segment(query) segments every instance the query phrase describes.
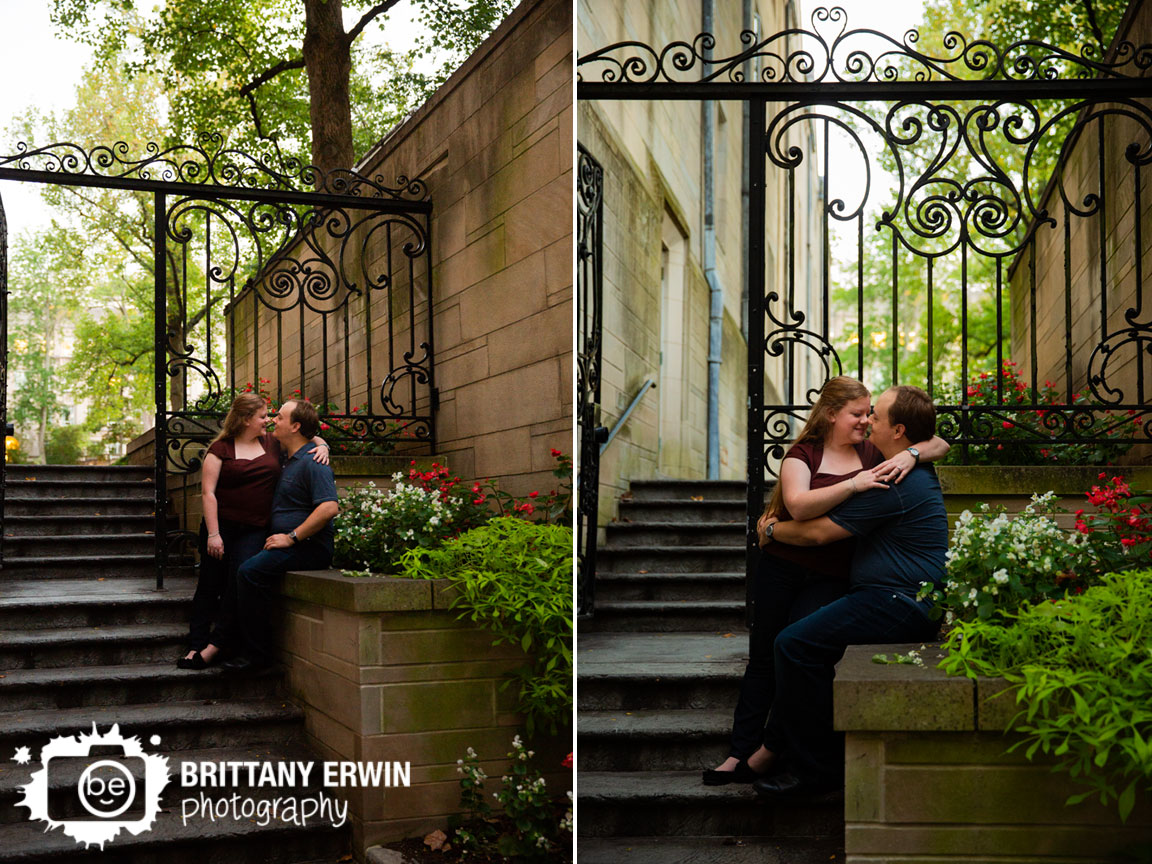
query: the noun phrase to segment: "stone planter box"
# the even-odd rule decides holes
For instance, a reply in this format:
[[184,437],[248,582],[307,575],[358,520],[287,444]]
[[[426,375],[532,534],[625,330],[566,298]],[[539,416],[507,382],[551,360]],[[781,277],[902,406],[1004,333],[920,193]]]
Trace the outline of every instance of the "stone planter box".
[[[493,635],[458,619],[458,611],[448,611],[452,596],[449,582],[382,577],[364,578],[346,577],[337,570],[287,574],[282,585],[285,613],[279,639],[290,693],[304,711],[308,742],[326,760],[411,762],[410,788],[351,790],[349,812],[358,859],[368,846],[447,827],[448,818],[459,811],[460,790],[456,763],[470,746],[480,754],[489,792],[497,791],[511,743],[523,720],[515,711],[515,684],[501,690],[506,674],[528,661],[518,646],[492,646]],[[536,752],[533,762],[544,771],[548,786],[557,797],[571,788],[572,774],[559,764],[572,749],[569,735],[538,734],[529,744]]]
[[1132,844],[1152,842],[1152,802],[1146,794],[1123,825],[1113,804],[1104,808],[1095,797],[1073,807],[1064,807],[1066,797],[1086,790],[1063,773],[1051,772],[1052,761],[1039,752],[1030,763],[1020,751],[1005,752],[1019,737],[1003,732],[1016,710],[1011,698],[992,698],[1004,688],[1003,680],[949,677],[934,666],[943,655],[932,645],[922,652],[926,667],[871,663],[875,653],[903,653],[920,645],[851,646],[838,668],[834,686],[835,726],[846,733],[845,849],[848,864],[928,864],[1010,864],[1057,861],[1061,864],[1099,864]]

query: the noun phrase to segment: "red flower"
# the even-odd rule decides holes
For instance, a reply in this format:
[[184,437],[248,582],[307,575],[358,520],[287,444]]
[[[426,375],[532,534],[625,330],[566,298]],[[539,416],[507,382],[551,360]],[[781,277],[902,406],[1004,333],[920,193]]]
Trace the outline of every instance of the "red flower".
[[1013,424],[1009,421],[1004,421],[1001,426],[1005,429],[1009,429],[1013,427]]
[[567,756],[562,762],[562,767],[571,769],[573,765],[573,754],[570,752]]
[[534,498],[538,497],[539,493],[538,491],[533,491],[527,496],[530,498]]
[[553,457],[557,457],[561,455],[562,455],[562,451],[559,450],[554,448],[551,448],[551,454]]

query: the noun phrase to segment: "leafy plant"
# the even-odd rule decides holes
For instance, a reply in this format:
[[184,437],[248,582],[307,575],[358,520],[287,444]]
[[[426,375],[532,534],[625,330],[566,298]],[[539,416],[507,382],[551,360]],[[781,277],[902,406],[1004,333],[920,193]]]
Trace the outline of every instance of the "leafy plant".
[[403,555],[400,562],[406,577],[449,579],[458,591],[451,608],[462,610],[460,617],[470,619],[496,635],[494,644],[513,643],[534,657],[531,664],[517,671],[507,684],[519,682],[518,710],[525,715],[528,732],[545,723],[555,733],[558,723],[568,723],[572,706],[572,531],[570,527],[528,522],[515,518],[499,517],[435,548],[414,548]]
[[1024,737],[1010,749],[1024,748],[1029,760],[1039,751],[1056,757],[1059,769],[1090,788],[1067,799],[1069,806],[1097,794],[1102,805],[1115,800],[1122,820],[1127,820],[1138,794],[1152,787],[1152,569],[1108,574],[1084,593],[1026,607],[1017,613],[1005,613],[1006,627],[981,619],[959,623],[946,640],[947,658],[940,664],[950,675],[999,676],[1010,682],[1009,694],[1019,709],[1008,727]]
[[343,568],[363,568],[364,574],[393,571],[404,553],[412,549],[433,547],[469,528],[479,525],[489,517],[488,509],[469,503],[466,497],[456,493],[456,483],[444,488],[432,488],[426,484],[405,482],[401,473],[393,474],[394,488],[387,490],[378,488],[373,482],[343,492],[336,524],[334,564]]
[[993,510],[983,503],[976,513],[966,510],[958,517],[946,557],[946,579],[942,591],[924,585],[920,595],[930,597],[947,610],[947,621],[976,618],[988,620],[1014,611],[1023,605],[1062,595],[1070,586],[1081,591],[1099,571],[1095,549],[1083,534],[1059,528],[1054,518],[1056,496],[1050,492],[1034,496],[1031,502],[1012,520],[1002,507]]
[[[1054,406],[1068,404],[1081,408],[1097,407],[1083,393],[1073,393],[1070,401],[1048,380],[1039,388],[1033,388],[1020,376],[1015,362],[1005,359],[998,373],[982,371],[972,375],[963,395],[942,390],[937,393],[942,400],[979,407],[996,408],[991,412],[978,414],[974,419],[976,435],[994,439],[995,443],[954,448],[944,460],[956,463],[1013,465],[1068,464],[1102,464],[1114,461],[1131,448],[1129,444],[1111,443],[1110,439],[1126,437],[1132,424],[1106,410],[1099,413],[1067,413],[1054,410]],[[1129,411],[1138,432],[1142,421]],[[1075,436],[1060,438],[1071,431]]]
[[550,453],[557,464],[552,472],[559,484],[542,500],[538,491],[532,491],[526,496],[518,497],[500,489],[496,482],[487,480],[482,483],[475,483],[472,488],[478,499],[476,503],[482,503],[490,499],[496,504],[499,516],[511,516],[527,519],[537,516],[543,521],[555,524],[570,524],[572,517],[572,458],[554,447]]
[[490,855],[496,852],[506,860],[530,862],[554,860],[565,834],[571,835],[572,823],[571,792],[568,793],[569,805],[565,815],[557,819],[557,808],[547,791],[545,780],[537,769],[529,764],[534,752],[526,749],[518,735],[513,738],[509,772],[503,776],[501,790],[493,795],[503,807],[503,818],[495,818],[485,797],[483,784],[487,776],[480,767],[477,753],[469,746],[465,759],[458,760],[457,772],[461,775],[461,804],[470,815],[469,824],[456,830],[464,854]]
[[1103,471],[1097,477],[1105,483],[1093,486],[1087,495],[1089,502],[1097,509],[1097,513],[1086,513],[1083,509],[1076,511],[1076,527],[1087,539],[1108,569],[1124,569],[1152,555],[1152,494],[1145,492],[1134,494],[1122,476],[1109,477]]

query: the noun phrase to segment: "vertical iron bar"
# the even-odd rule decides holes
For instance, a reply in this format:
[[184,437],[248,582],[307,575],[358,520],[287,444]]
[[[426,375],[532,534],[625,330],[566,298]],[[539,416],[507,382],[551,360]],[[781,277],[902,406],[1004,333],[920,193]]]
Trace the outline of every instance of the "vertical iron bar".
[[[395,278],[390,278],[388,284],[387,300],[385,314],[387,325],[388,339],[387,372],[384,379],[386,383],[395,367],[396,359],[394,347],[394,332],[393,319],[394,299],[393,292],[395,284]],[[390,277],[394,277],[392,245],[392,225],[390,221],[386,228],[386,242],[388,265],[388,270]]]
[[962,240],[961,245],[961,337],[962,341],[961,354],[961,385],[966,393],[969,376],[968,366],[967,311],[967,243]]
[[1105,207],[1107,197],[1105,191],[1106,176],[1105,163],[1105,148],[1104,119],[1100,118],[1097,124],[1098,132],[1098,148],[1099,163],[1098,167],[1099,187],[1099,209],[1098,213],[1100,266],[1100,307],[1101,311],[1100,332],[1100,339],[1101,343],[1105,340],[1108,334],[1107,265],[1107,229]]
[[299,343],[299,383],[298,388],[301,399],[307,399],[306,386],[305,319],[305,311],[304,292],[308,289],[302,284],[298,305],[299,313],[298,317]]
[[[1030,339],[1031,366],[1030,370],[1033,386],[1037,380],[1038,370],[1037,343],[1037,313],[1036,302],[1037,298],[1036,273],[1036,250],[1037,240],[1034,234],[1029,251],[1029,265],[1030,327],[1031,334]],[[1035,385],[1032,392],[1035,393]],[[1035,395],[1032,402],[1035,403]]]
[[322,403],[325,407],[329,401],[328,372],[328,324],[329,312],[320,312],[321,322],[322,381],[322,390],[323,394]]
[[[344,414],[351,414],[351,390],[350,365],[351,353],[350,348],[351,336],[349,323],[350,315],[351,296],[348,296],[343,304],[343,331],[344,353],[343,363],[344,373]],[[366,282],[364,290],[368,290]]]
[[1071,273],[1070,236],[1071,212],[1069,208],[1065,206],[1064,213],[1064,257],[1063,255],[1065,289],[1064,293],[1065,349],[1065,374],[1066,404],[1071,405],[1073,390],[1072,353],[1072,290]]
[[212,274],[211,263],[212,258],[211,249],[211,215],[209,211],[206,215],[205,280],[205,298],[206,308],[205,312],[206,330],[206,363],[208,370],[212,371],[212,342],[211,319],[211,295]]
[[857,251],[857,331],[858,343],[857,347],[858,375],[859,380],[864,381],[863,369],[864,363],[864,329],[863,325],[864,315],[863,307],[864,303],[864,252],[863,229],[863,211],[857,216]]
[[898,350],[899,346],[898,333],[898,304],[899,280],[898,238],[894,228],[892,234],[892,284],[891,307],[892,312],[891,327],[892,344],[891,377],[891,387],[899,386],[898,359]]
[[[372,374],[372,353],[373,349],[372,334],[372,286],[366,283],[364,295],[364,322],[365,332],[364,347],[366,370],[365,374],[366,386],[366,408],[369,415],[374,414]],[[390,284],[392,280],[392,274],[389,269],[387,283]]]
[[829,162],[830,130],[830,121],[825,117],[824,122],[824,201],[821,209],[822,221],[822,325],[821,334],[825,340],[829,340],[830,245],[829,228],[830,166]]
[[[436,436],[436,418],[439,396],[434,374],[434,317],[433,312],[434,304],[432,275],[431,224],[431,211],[425,218],[425,272],[427,283],[427,339],[429,403],[429,433],[432,452],[435,452]],[[602,216],[598,215],[597,224],[602,238]],[[603,256],[598,255],[598,261]]]
[[[1000,372],[1003,368],[1003,355],[1002,338],[1003,332],[1002,309],[1002,265],[1004,260],[1000,257],[996,257],[996,318],[997,322],[996,341],[997,401],[998,406],[1003,404],[1003,376]],[[968,382],[964,382],[965,388]]]
[[154,511],[156,588],[162,591],[167,527],[166,440],[166,417],[167,409],[166,362],[167,346],[166,331],[167,307],[166,284],[166,229],[167,213],[165,192],[157,191],[154,196],[154,333],[155,369],[154,394],[156,411],[154,425],[155,469],[154,477],[155,485]]
[[749,189],[748,297],[748,416],[747,471],[748,479],[746,537],[746,623],[750,625],[754,617],[755,575],[759,554],[755,525],[764,503],[765,492],[764,389],[765,325],[765,267],[766,153],[764,140],[766,121],[766,102],[753,99],[749,104]]
[[[409,319],[409,357],[414,360],[416,356],[416,349],[415,286],[414,262],[412,256],[406,256],[408,261]],[[416,375],[409,375],[409,402],[411,414],[415,414],[417,410],[416,403]]]
[[934,258],[930,256],[927,259],[927,313],[926,356],[926,391],[934,400],[933,387],[933,278]]
[[[1142,311],[1143,299],[1143,270],[1142,266],[1143,250],[1142,241],[1141,182],[1140,163],[1134,160],[1134,219],[1136,302],[1135,308],[1126,314],[1130,323],[1134,324],[1138,322]],[[1136,364],[1137,382],[1137,403],[1142,405],[1146,404],[1144,364],[1138,355]]]
[[[788,279],[787,294],[785,306],[785,326],[791,326],[795,319],[794,314],[796,246],[795,171],[795,169],[788,170],[788,200],[787,245]],[[795,385],[793,362],[794,357],[793,343],[790,339],[786,341],[787,348],[784,354],[784,366],[783,375],[787,383],[786,404],[796,405]],[[759,157],[754,154],[754,160]]]

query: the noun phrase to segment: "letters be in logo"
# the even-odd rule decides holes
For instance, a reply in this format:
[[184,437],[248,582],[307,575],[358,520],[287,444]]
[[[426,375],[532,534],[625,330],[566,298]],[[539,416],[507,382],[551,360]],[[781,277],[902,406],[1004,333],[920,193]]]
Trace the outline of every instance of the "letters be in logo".
[[[94,723],[92,734],[54,737],[41,751],[40,758],[43,768],[33,774],[30,782],[22,787],[24,799],[17,804],[29,808],[31,819],[46,821],[50,829],[61,827],[65,833],[86,845],[102,845],[114,838],[122,829],[136,836],[151,827],[159,811],[160,796],[169,779],[167,757],[145,753],[138,738],[124,738],[115,724],[104,736],[99,734]],[[160,740],[153,735],[153,745]]]

